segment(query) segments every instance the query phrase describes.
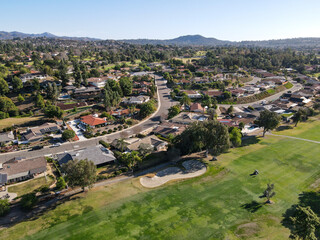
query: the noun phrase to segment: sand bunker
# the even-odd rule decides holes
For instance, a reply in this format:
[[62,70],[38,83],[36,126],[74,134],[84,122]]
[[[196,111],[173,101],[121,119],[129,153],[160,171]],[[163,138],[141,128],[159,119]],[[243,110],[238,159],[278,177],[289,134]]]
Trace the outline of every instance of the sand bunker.
[[177,167],[169,167],[165,169],[158,172],[154,177],[150,177],[146,176],[140,178],[140,182],[144,187],[151,188],[157,187],[162,185],[169,181],[177,179],[182,179],[191,178],[202,175],[206,172],[206,168],[205,164],[199,161],[195,160],[189,160],[182,163],[182,164],[185,169],[186,170],[183,170]]

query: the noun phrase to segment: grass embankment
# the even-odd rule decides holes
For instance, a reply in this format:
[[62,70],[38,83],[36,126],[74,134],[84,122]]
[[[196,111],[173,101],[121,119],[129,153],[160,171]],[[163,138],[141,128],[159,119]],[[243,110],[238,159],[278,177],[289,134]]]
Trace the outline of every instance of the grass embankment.
[[269,89],[260,93],[245,97],[242,97],[238,98],[236,104],[242,104],[249,103],[257,101],[262,100],[265,98],[269,97],[280,92],[284,91],[284,90],[292,88],[293,84],[289,82],[285,84],[277,87],[273,89]]
[[50,186],[54,181],[55,180],[51,177],[47,176],[47,181],[45,177],[41,177],[30,180],[25,182],[21,182],[21,184],[18,184],[14,186],[8,186],[8,192],[10,192],[17,193],[18,197],[31,192],[41,187],[46,186]]
[[18,125],[27,124],[28,122],[32,122],[37,121],[42,119],[42,116],[39,116],[35,117],[22,117],[8,118],[0,120],[0,130],[1,130],[7,127],[10,127],[14,125]]
[[274,134],[292,136],[307,139],[316,141],[320,141],[320,115],[313,117],[307,122],[299,122],[297,126],[297,127],[294,128],[294,130],[286,130],[282,131],[274,132]]
[[[78,196],[71,201],[64,203],[47,213],[34,220],[17,224],[10,228],[0,232],[1,236],[6,239],[22,238],[28,235],[35,234],[26,239],[104,239],[107,235],[109,239],[248,239],[288,239],[289,230],[281,224],[282,216],[292,205],[297,203],[299,194],[310,189],[312,184],[320,177],[320,169],[315,167],[319,164],[320,149],[318,144],[273,136],[270,136],[255,144],[231,150],[227,153],[218,157],[218,162],[210,164],[207,173],[203,176],[188,180],[174,182],[152,190],[143,188],[136,179],[98,188]],[[273,198],[274,204],[270,205],[263,204],[266,200],[260,197],[268,182],[274,183],[277,194]],[[249,175],[257,168],[261,173],[255,177]]]

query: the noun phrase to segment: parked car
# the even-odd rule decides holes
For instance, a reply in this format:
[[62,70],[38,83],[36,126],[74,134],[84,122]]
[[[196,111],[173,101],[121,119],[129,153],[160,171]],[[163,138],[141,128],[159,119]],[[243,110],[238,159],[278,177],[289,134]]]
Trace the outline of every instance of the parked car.
[[45,148],[42,146],[35,146],[31,148],[30,151],[39,150]]
[[51,146],[53,147],[57,147],[61,146],[61,143],[56,143]]

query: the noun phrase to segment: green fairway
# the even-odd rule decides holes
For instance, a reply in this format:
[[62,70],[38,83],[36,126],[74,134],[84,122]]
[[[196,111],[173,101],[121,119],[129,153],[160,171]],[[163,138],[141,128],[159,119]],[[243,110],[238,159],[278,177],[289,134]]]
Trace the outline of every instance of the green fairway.
[[292,136],[302,138],[316,141],[320,141],[320,118],[318,115],[317,117],[313,117],[310,121],[306,122],[302,122],[297,125],[298,126],[293,129],[295,130],[288,130],[277,132],[274,134]]
[[[256,144],[241,148],[233,149],[229,152],[218,157],[218,162],[210,163],[208,172],[203,176],[193,179],[171,183],[157,189],[149,190],[140,186],[138,179],[131,180],[92,190],[76,199],[60,205],[53,210],[34,220],[18,224],[9,229],[0,232],[5,239],[14,239],[28,235],[27,239],[288,239],[289,230],[281,225],[282,215],[292,204],[296,204],[300,193],[313,187],[319,187],[314,182],[320,178],[320,144],[270,136]],[[260,197],[268,182],[275,184],[276,196],[272,199],[275,203],[271,205],[262,204],[266,201]],[[255,177],[249,175],[256,169],[261,173]]]

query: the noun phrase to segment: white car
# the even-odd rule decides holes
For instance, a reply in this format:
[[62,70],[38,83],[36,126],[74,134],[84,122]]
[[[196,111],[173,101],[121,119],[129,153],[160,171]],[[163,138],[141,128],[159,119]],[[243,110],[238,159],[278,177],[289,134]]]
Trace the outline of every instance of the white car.
[[61,143],[56,143],[51,146],[53,147],[57,147],[61,146]]

